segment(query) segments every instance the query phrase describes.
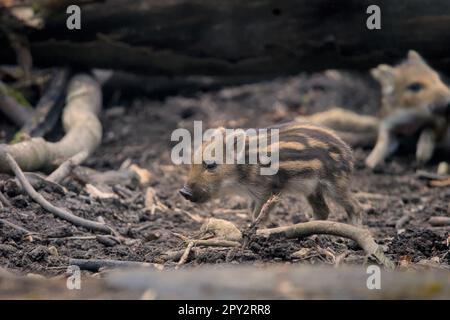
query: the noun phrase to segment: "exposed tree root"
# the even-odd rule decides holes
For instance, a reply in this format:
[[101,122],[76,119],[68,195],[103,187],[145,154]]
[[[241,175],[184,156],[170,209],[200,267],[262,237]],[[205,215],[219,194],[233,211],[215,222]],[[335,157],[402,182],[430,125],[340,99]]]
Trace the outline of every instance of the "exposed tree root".
[[271,236],[293,238],[309,236],[315,234],[328,234],[348,238],[357,242],[360,247],[364,249],[367,254],[374,257],[379,263],[390,269],[395,269],[395,265],[390,259],[385,256],[381,247],[377,245],[373,238],[368,230],[360,228],[347,224],[329,221],[311,221],[309,222],[296,224],[291,226],[257,230],[257,235],[269,237]]
[[[102,134],[102,127],[97,117],[101,109],[102,99],[101,88],[94,78],[86,74],[78,74],[73,77],[69,83],[67,92],[66,105],[62,116],[63,124],[66,134],[61,140],[55,143],[48,142],[41,138],[33,138],[29,140],[15,144],[6,146],[8,152],[17,162],[24,171],[32,171],[52,165],[55,160],[60,159],[67,159],[82,151],[86,151],[90,155],[100,143]],[[0,163],[0,172],[8,172],[10,169],[8,165],[3,159]]]
[[77,226],[86,228],[91,230],[103,232],[108,233],[115,232],[112,228],[104,224],[98,222],[85,219],[74,215],[68,210],[64,208],[60,208],[55,206],[46,200],[42,195],[37,192],[29,182],[20,168],[12,156],[7,152],[5,147],[0,148],[0,162],[6,162],[14,173],[19,181],[23,189],[33,200],[39,204],[46,210],[50,212],[56,216],[69,222]]
[[430,181],[430,186],[437,187],[445,187],[450,186],[450,178],[445,178],[447,179],[439,180],[434,180]]
[[6,220],[0,218],[0,225],[2,224],[12,228],[19,231],[25,235],[31,235],[38,234],[38,233],[30,231],[20,226]]
[[173,234],[181,239],[186,243],[188,244],[192,241],[195,246],[202,246],[223,247],[237,247],[242,246],[240,242],[222,239],[218,239],[214,238],[210,239],[192,239],[185,236],[177,233],[173,233]]
[[8,94],[8,91],[5,85],[0,81],[0,112],[2,113],[16,125],[20,127],[26,123],[31,118],[33,114],[32,110],[21,104]]
[[11,207],[11,203],[10,202],[2,192],[0,190],[0,208],[4,206],[5,207]]
[[85,151],[81,151],[75,155],[65,161],[53,172],[45,179],[47,180],[55,183],[59,183],[71,173],[74,168],[84,162],[88,156],[88,153]]

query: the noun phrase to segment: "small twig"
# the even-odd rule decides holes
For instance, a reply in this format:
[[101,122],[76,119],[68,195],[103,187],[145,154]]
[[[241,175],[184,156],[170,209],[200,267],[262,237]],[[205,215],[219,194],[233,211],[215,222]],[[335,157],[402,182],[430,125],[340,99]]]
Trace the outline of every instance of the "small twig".
[[12,171],[13,171],[23,188],[32,199],[39,204],[46,210],[50,212],[56,216],[69,222],[77,226],[84,227],[91,230],[104,232],[107,233],[116,233],[112,228],[105,224],[100,223],[82,218],[74,215],[68,210],[64,208],[60,208],[55,206],[46,200],[42,195],[38,193],[28,181],[24,174],[12,156],[2,148],[0,148],[0,158],[4,158]]
[[262,221],[266,219],[267,216],[272,208],[279,200],[279,196],[277,195],[272,195],[265,203],[261,209],[261,210],[258,216],[252,224],[253,225],[249,228],[256,228]]
[[203,223],[206,219],[196,214],[192,214],[186,210],[181,209],[177,208],[174,208],[174,211],[178,213],[182,213],[186,215],[191,219],[196,222],[201,223]]
[[392,197],[393,196],[374,193],[361,192],[357,192],[353,194],[358,198],[366,199],[371,200],[383,200],[391,198],[394,198]]
[[258,235],[267,237],[274,236],[292,238],[304,237],[315,234],[327,234],[344,237],[356,241],[361,248],[369,255],[374,257],[377,261],[389,269],[394,269],[395,265],[390,259],[386,257],[382,249],[374,240],[369,231],[369,230],[342,223],[329,221],[311,221],[309,222],[296,224],[291,226],[257,230]]
[[417,170],[416,173],[416,177],[420,178],[418,179],[436,180],[440,180],[449,179],[450,177],[449,175],[442,175],[435,173],[430,172],[422,170]]
[[202,246],[221,247],[237,247],[241,246],[241,243],[236,241],[225,240],[221,239],[216,239],[212,238],[214,239],[206,239],[192,240],[196,246]]
[[30,231],[24,228],[6,220],[0,218],[0,224],[3,224],[19,231],[25,234],[26,235],[34,235],[38,234],[38,233]]
[[401,229],[403,229],[404,225],[410,221],[412,217],[411,214],[407,213],[406,213],[396,222],[395,227],[398,232]]
[[205,246],[224,247],[236,247],[241,246],[240,242],[221,239],[191,239],[183,235],[176,233],[171,233],[174,235],[178,237],[186,243],[188,243],[193,242],[195,246]]
[[0,204],[1,204],[5,207],[11,207],[11,203],[10,202],[4,194],[0,191]]
[[119,268],[149,268],[161,270],[162,266],[157,264],[151,263],[132,261],[107,260],[97,259],[70,259],[69,264],[71,265],[75,265],[79,267],[83,270],[87,270],[95,272],[99,271],[99,269],[104,268],[112,269]]
[[431,226],[437,227],[444,226],[450,226],[450,217],[438,216],[433,216],[435,217],[431,217],[428,222],[429,222]]
[[46,238],[49,240],[94,240],[98,238],[95,236],[70,236],[68,237],[58,237]]
[[81,151],[72,157],[63,162],[60,166],[47,177],[46,180],[56,183],[59,183],[66,177],[71,173],[74,168],[82,163],[87,159],[88,155],[89,154],[85,151]]
[[185,250],[178,263],[177,264],[176,269],[177,269],[186,262],[188,258],[192,248],[194,246],[194,242],[192,241],[190,241],[187,246]]
[[430,186],[435,187],[445,187],[450,186],[450,177],[445,179],[439,180],[433,180],[429,182]]

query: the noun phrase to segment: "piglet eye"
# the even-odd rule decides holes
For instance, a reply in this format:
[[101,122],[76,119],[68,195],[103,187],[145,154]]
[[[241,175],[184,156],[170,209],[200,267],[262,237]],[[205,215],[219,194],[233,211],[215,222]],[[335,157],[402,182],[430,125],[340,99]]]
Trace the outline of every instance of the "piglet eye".
[[214,170],[217,166],[216,162],[215,161],[211,161],[207,160],[203,162],[204,166],[207,170]]
[[407,90],[408,90],[415,93],[420,91],[424,88],[423,84],[422,84],[418,82],[414,82],[410,84],[409,84],[407,88]]

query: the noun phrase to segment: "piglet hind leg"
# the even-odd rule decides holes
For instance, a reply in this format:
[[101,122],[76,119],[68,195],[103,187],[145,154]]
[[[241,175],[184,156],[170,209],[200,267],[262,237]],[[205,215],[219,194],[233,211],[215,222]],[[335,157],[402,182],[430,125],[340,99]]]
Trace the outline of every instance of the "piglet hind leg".
[[308,196],[307,197],[308,202],[310,205],[313,211],[313,216],[314,220],[327,220],[329,213],[329,208],[324,198],[323,194],[321,190],[316,190],[315,192]]
[[338,204],[342,206],[346,212],[348,217],[348,222],[353,225],[357,226],[361,226],[362,224],[362,209],[358,201],[350,192],[347,192],[342,195],[335,198]]
[[416,159],[419,165],[425,164],[432,158],[435,147],[436,141],[436,135],[433,129],[427,128],[422,131],[419,138],[417,145],[416,152]]
[[398,140],[390,133],[389,128],[381,127],[375,147],[367,158],[365,162],[367,166],[371,169],[375,169],[379,167],[385,160],[385,159],[396,151],[398,147]]

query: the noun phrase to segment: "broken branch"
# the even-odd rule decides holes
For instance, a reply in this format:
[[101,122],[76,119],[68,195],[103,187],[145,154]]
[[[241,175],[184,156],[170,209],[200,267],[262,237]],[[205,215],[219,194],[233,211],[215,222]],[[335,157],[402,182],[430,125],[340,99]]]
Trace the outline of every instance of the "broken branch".
[[33,232],[26,229],[13,223],[6,220],[0,218],[0,224],[3,224],[21,232],[25,234],[25,235],[29,235],[38,234],[35,232]]

